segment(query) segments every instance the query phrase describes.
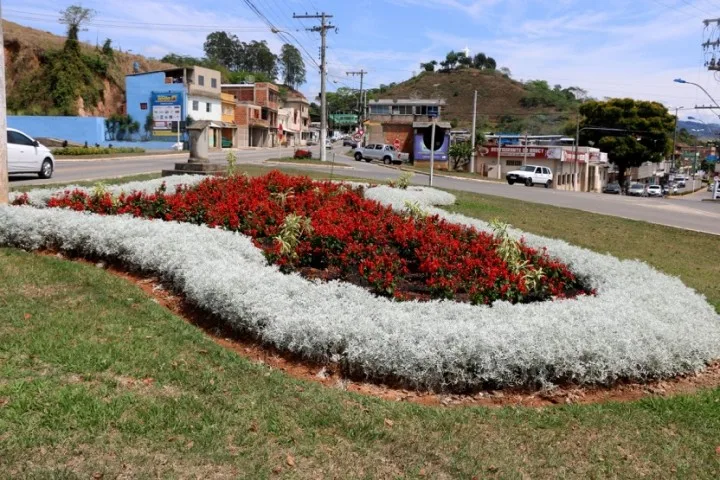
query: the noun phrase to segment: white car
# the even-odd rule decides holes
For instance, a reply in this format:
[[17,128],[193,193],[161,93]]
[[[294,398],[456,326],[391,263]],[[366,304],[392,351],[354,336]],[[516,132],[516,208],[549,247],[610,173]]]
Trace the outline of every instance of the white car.
[[647,188],[647,195],[651,197],[660,197],[663,195],[662,188],[660,185],[649,185]]
[[519,169],[511,171],[506,174],[507,183],[511,185],[515,183],[522,183],[527,186],[532,186],[535,184],[540,184],[545,186],[545,188],[550,188],[552,185],[552,173],[550,169],[546,167],[531,165],[525,165]]
[[46,179],[51,178],[54,172],[55,160],[50,150],[26,134],[16,129],[8,128],[7,133],[8,155],[8,169],[10,174],[23,174],[27,173],[36,174],[41,178]]

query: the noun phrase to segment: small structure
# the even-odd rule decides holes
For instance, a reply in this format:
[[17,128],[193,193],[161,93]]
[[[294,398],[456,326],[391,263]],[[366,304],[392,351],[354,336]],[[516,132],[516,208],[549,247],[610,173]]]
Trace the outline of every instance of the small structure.
[[227,168],[226,164],[211,163],[209,157],[211,130],[212,121],[194,121],[187,129],[190,140],[190,154],[188,162],[180,163],[175,163],[175,170],[162,170],[162,176],[166,176],[182,174],[222,175],[226,172]]

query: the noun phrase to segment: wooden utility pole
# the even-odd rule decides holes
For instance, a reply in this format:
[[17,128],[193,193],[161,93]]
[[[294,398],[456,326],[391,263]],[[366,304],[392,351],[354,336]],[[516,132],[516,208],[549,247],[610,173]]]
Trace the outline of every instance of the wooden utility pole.
[[320,72],[321,76],[321,121],[320,142],[321,146],[320,151],[320,161],[327,161],[326,141],[327,137],[327,111],[326,88],[326,74],[327,70],[326,59],[326,38],[327,30],[336,28],[332,25],[327,24],[327,19],[334,17],[323,12],[322,14],[308,15],[298,15],[294,14],[292,18],[299,19],[320,19],[322,24],[318,27],[314,27],[306,30],[314,32],[319,32],[321,36],[321,50],[320,54],[321,58]]
[[6,98],[5,77],[4,39],[2,25],[2,10],[0,4],[0,45],[4,46],[0,50],[0,205],[7,205],[9,196],[8,163],[7,136]]
[[359,116],[359,122],[361,126],[363,119],[364,115],[364,111],[360,111],[363,107],[363,83],[364,77],[368,72],[362,69],[359,71],[354,71],[346,72],[346,75],[354,75],[352,76],[359,75],[360,77],[360,92],[358,104]]

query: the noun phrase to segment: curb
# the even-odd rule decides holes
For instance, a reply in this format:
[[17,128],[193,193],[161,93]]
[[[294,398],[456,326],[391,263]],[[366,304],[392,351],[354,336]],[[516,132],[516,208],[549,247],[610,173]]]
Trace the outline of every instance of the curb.
[[75,157],[65,158],[59,157],[55,157],[56,163],[75,163],[88,162],[109,161],[130,160],[153,159],[159,160],[177,157],[185,157],[190,154],[186,152],[172,153],[162,154],[144,155],[132,156],[112,157],[89,158]]
[[355,169],[355,167],[342,165],[322,165],[301,163],[287,162],[275,162],[263,161],[262,164],[266,165],[281,166],[285,165],[290,166],[306,167],[315,168],[334,168],[351,169],[349,170]]

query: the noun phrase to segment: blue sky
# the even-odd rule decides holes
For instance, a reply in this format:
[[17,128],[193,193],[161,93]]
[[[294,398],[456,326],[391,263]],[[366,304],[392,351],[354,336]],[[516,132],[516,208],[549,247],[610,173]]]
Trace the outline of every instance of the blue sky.
[[[583,87],[595,98],[626,96],[659,101],[671,107],[710,103],[697,87],[672,83],[677,76],[700,84],[720,98],[720,83],[702,66],[706,58],[700,45],[710,32],[705,31],[702,19],[720,17],[720,1],[700,0],[526,0],[252,0],[274,25],[291,33],[313,56],[318,53],[319,35],[304,30],[318,22],[292,19],[292,13],[324,11],[335,16],[330,20],[339,30],[328,34],[329,89],[359,85],[359,77],[347,77],[346,71],[363,69],[369,72],[365,84],[372,87],[406,79],[420,71],[419,62],[443,58],[447,51],[469,48],[472,54],[482,51],[496,59],[499,66],[508,67],[517,80],[543,79],[552,84]],[[200,56],[206,34],[215,30],[227,30],[245,41],[266,39],[276,53],[283,42],[240,0],[190,1],[83,0],[82,5],[96,10],[98,15],[81,37],[92,44],[109,36],[121,49],[156,57],[172,52]],[[62,35],[64,28],[55,21],[62,5],[53,0],[3,0],[3,18]],[[311,98],[319,92],[319,77],[316,66],[307,61],[308,83],[301,88]],[[691,115],[714,121],[713,113],[687,111],[680,118]]]

